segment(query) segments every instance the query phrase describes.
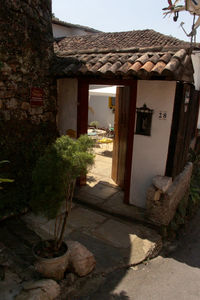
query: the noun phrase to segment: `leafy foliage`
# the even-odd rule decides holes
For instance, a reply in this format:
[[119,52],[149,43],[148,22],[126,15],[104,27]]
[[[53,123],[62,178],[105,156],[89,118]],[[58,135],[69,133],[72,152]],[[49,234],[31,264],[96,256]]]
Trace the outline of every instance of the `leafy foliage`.
[[91,121],[89,125],[92,127],[97,128],[98,128],[99,124],[99,122],[97,121],[92,121],[92,123]]
[[32,176],[32,172],[38,159],[44,152],[47,146],[55,140],[57,136],[57,132],[53,123],[42,123],[38,125],[32,124],[27,121],[11,120],[9,121],[0,121],[0,160],[9,160],[11,164],[3,164],[1,168],[1,175],[5,178],[13,178],[14,180],[13,184],[4,183],[4,189],[0,191],[0,217],[12,213],[17,213],[28,207],[31,194]]
[[47,148],[44,155],[40,157],[33,172],[33,180],[32,199],[30,203],[32,208],[35,213],[40,213],[51,219],[55,218],[61,205],[66,199],[68,189],[70,184],[79,176],[87,173],[88,166],[93,164],[93,160],[94,156],[91,152],[93,145],[93,141],[86,136],[82,136],[78,139],[74,140],[67,136],[63,136],[59,138],[51,145]]
[[191,180],[190,191],[190,200],[192,205],[196,206],[200,204],[200,154],[196,153],[191,149],[190,150],[190,161],[193,162],[193,172]]
[[[50,219],[56,218],[54,232],[55,246],[54,251],[60,248],[62,244],[63,236],[66,226],[67,218],[70,212],[76,177],[87,173],[88,167],[92,165],[94,161],[94,156],[92,153],[92,149],[94,144],[93,140],[84,135],[78,139],[74,140],[67,136],[63,136],[59,138],[51,145],[47,148],[43,156],[40,157],[33,172],[33,179],[32,198],[30,204],[33,211],[37,214],[41,214]],[[58,215],[59,211],[64,201],[65,203],[65,213]]]
[[[12,183],[14,180],[13,179],[1,178],[0,176],[0,184],[5,183]],[[5,160],[1,161],[0,162],[0,166],[5,163],[9,163],[9,161]],[[2,185],[1,187],[0,185],[0,190],[3,189]]]
[[189,155],[189,159],[193,164],[193,171],[191,179],[189,194],[190,195],[186,194],[179,204],[178,208],[175,215],[173,219],[167,228],[166,228],[168,236],[173,235],[177,232],[180,227],[185,225],[190,218],[194,215],[198,208],[200,204],[200,154],[190,149]]

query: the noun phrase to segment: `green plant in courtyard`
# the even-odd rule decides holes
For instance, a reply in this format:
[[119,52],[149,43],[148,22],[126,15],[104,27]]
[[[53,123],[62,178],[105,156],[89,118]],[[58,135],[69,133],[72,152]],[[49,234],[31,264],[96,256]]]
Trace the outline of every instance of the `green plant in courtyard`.
[[200,204],[200,154],[198,153],[194,153],[196,152],[191,149],[190,150],[190,160],[193,164],[193,170],[190,187],[190,200],[191,200],[193,205],[195,205],[195,206]]
[[48,145],[55,141],[58,135],[55,124],[51,122],[43,122],[39,124],[31,124],[31,122],[27,120],[17,120],[13,118],[11,121],[4,121],[0,120],[0,160],[7,160],[11,163],[5,163],[0,166],[2,177],[14,179],[12,184],[3,183],[3,188],[0,192],[1,193],[0,198],[1,198],[0,205],[0,218],[13,213],[17,214],[29,207],[29,202],[31,197],[32,177],[32,172],[35,166],[36,162],[43,153]]
[[165,228],[165,236],[175,236],[179,229],[186,224],[189,219],[194,215],[198,208],[200,204],[200,153],[196,153],[194,150],[190,149],[189,154],[189,161],[193,163],[193,168],[189,192],[183,198],[180,202],[175,215],[173,219],[169,225]]
[[[75,140],[67,136],[63,136],[59,138],[50,146],[46,150],[43,156],[40,157],[33,172],[33,181],[32,198],[30,204],[33,211],[37,214],[41,214],[45,216],[49,219],[55,219],[54,238],[54,250],[58,250],[62,244],[68,216],[71,210],[72,200],[75,184],[77,177],[86,174],[89,166],[93,165],[94,159],[94,155],[92,154],[93,142],[88,136],[84,135]],[[65,213],[59,215],[60,208],[63,203],[65,203]]]
[[92,123],[91,121],[89,125],[92,127],[97,128],[98,128],[99,124],[99,122],[97,121],[92,121]]
[[[9,179],[0,177],[0,186],[0,190],[4,188],[1,186],[2,183],[11,183],[15,180],[11,179]],[[0,161],[0,166],[5,163],[9,163],[9,161],[5,160],[4,161]]]

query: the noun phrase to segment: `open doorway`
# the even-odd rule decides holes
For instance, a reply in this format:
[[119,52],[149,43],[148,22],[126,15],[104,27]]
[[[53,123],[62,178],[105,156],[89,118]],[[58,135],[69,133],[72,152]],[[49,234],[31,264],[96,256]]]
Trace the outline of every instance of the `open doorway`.
[[[80,79],[78,87],[77,125],[77,135],[84,134],[88,134],[97,141],[97,146],[95,150],[99,158],[110,160],[105,164],[101,162],[100,169],[101,174],[97,172],[96,164],[88,175],[88,180],[82,180],[81,183],[86,184],[80,190],[79,196],[84,200],[90,198],[89,203],[109,200],[119,192],[121,203],[129,203],[129,199],[131,172],[132,153],[133,147],[134,125],[136,98],[136,81],[130,80],[88,80]],[[105,94],[107,91],[106,109],[109,110],[114,120],[114,127],[111,119],[107,118],[105,123],[103,124],[101,119],[97,120],[95,113],[95,108],[91,104],[91,96],[98,91],[103,89]],[[90,118],[89,114],[93,114],[93,119]],[[104,110],[103,117],[106,115]],[[103,168],[106,164],[106,170]],[[111,90],[115,88],[115,92]],[[101,110],[100,107],[97,111]]]
[[[94,165],[88,174],[87,179],[87,184],[90,186],[98,185],[104,185],[112,187],[111,191],[116,192],[113,188],[117,189],[117,184],[112,178],[113,152],[113,145],[115,137],[115,133],[114,129],[115,125],[116,94],[117,86],[95,85],[89,85],[88,110],[88,136],[95,141],[94,151],[95,157],[95,161]],[[102,186],[101,191],[104,187]]]
[[[118,86],[116,92],[115,115],[115,123],[118,129],[114,128],[113,156],[112,157],[112,177],[119,187],[123,183],[124,196],[121,197],[121,202],[124,203],[129,204],[130,200],[130,189],[132,165],[134,129],[136,105],[137,89],[137,81],[129,79],[103,79],[81,78],[78,80],[77,125],[77,138],[82,134],[87,134],[88,130],[88,120],[89,98],[89,86],[93,84],[98,85],[103,85]],[[92,198],[87,195],[86,186],[82,187],[78,198],[84,202],[94,202],[99,203],[99,198],[95,199],[96,194],[95,189],[96,185],[89,190],[93,193]],[[103,193],[105,197],[101,197],[101,203],[106,200],[108,195],[105,195],[107,188],[106,184],[104,186]],[[81,178],[81,183],[86,184],[86,178]],[[124,179],[121,182],[120,178]],[[85,200],[90,198],[90,201]]]

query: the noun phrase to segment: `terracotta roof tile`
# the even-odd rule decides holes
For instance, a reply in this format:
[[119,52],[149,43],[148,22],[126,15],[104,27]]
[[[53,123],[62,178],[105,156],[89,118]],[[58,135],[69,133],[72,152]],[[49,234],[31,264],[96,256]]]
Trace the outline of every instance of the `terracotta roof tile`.
[[71,37],[67,37],[58,42],[57,45],[60,51],[86,50],[91,49],[118,49],[136,47],[147,47],[158,46],[179,47],[183,48],[186,47],[190,44],[186,42],[173,37],[162,34],[153,30],[146,29],[148,30],[136,30],[125,32],[104,33],[100,33],[91,35],[79,36]]
[[100,33],[101,31],[95,29],[90,27],[77,24],[74,24],[60,20],[57,18],[53,17],[52,20],[52,24],[55,24],[70,28],[73,28],[82,29],[90,33]]
[[[189,81],[192,81],[192,77],[193,70],[190,53],[184,49],[172,52],[166,52],[152,53],[152,51],[147,53],[121,53],[116,55],[116,53],[106,53],[98,54],[95,58],[93,54],[69,56],[63,57],[57,57],[52,70],[55,76],[59,77],[80,76],[84,76],[113,77],[137,77],[143,79],[148,79],[154,77],[160,77],[175,80],[181,80],[184,72],[191,74]],[[183,74],[180,74],[181,70]]]
[[157,78],[173,80],[180,80],[193,81],[193,69],[190,52],[191,53],[190,45],[186,42],[159,33],[152,30],[135,31],[118,33],[108,33],[85,36],[78,37],[66,38],[56,44],[55,51],[57,55],[56,61],[52,69],[54,75],[58,77],[77,76],[115,77],[122,78],[136,77],[142,79]]

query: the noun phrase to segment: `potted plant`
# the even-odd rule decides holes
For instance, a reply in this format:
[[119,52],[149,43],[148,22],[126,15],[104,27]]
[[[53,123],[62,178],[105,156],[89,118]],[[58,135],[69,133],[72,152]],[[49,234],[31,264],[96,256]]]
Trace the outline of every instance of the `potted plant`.
[[[54,235],[54,239],[46,241],[43,241],[34,247],[34,252],[37,258],[36,269],[46,277],[61,279],[63,276],[67,265],[68,255],[67,246],[63,241],[65,231],[69,214],[71,210],[72,201],[75,184],[77,177],[87,173],[88,167],[92,165],[94,161],[94,155],[92,154],[93,142],[88,136],[84,135],[75,140],[67,136],[63,136],[59,138],[50,146],[46,150],[43,156],[39,159],[33,172],[33,179],[32,198],[30,202],[31,207],[34,213],[43,215],[49,219],[55,219]],[[64,202],[65,206],[65,210],[64,213],[59,213]]]
[[99,125],[99,122],[97,121],[94,121],[90,122],[89,126],[95,129],[97,129]]

